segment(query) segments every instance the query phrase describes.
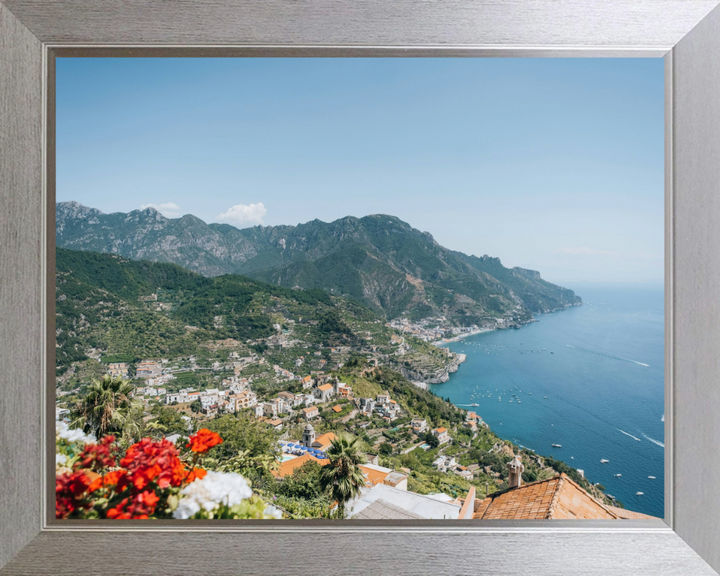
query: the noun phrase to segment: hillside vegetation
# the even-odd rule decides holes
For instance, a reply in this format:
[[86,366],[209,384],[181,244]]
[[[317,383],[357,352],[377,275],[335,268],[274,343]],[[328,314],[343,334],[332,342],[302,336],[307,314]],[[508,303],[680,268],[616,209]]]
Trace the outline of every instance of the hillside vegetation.
[[316,220],[295,226],[261,226],[240,230],[226,224],[208,224],[191,215],[169,220],[151,208],[127,213],[105,214],[74,202],[57,204],[57,246],[118,254],[132,259],[174,263],[208,277],[239,274],[287,288],[321,289],[332,295],[351,299],[387,318],[406,316],[414,320],[441,316],[458,326],[493,325],[500,319],[508,326],[521,325],[531,320],[533,312],[547,312],[582,303],[573,292],[544,281],[536,271],[504,267],[497,258],[470,256],[441,247],[428,232],[421,232],[394,216],[374,215],[358,218],[349,216],[329,223]]

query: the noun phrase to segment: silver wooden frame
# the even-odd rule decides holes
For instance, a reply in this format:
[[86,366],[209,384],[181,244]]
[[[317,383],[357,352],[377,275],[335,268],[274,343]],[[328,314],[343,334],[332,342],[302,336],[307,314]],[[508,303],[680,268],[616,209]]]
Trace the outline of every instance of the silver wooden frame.
[[[713,300],[720,291],[720,272],[716,246],[720,245],[720,12],[717,0],[614,0],[610,2],[537,0],[392,0],[205,0],[0,0],[0,429],[0,574],[198,574],[203,573],[308,574],[376,572],[402,574],[497,574],[530,572],[534,574],[714,574],[720,567],[720,498],[713,492],[720,474],[720,421],[715,414],[720,402],[720,309]],[[52,468],[42,450],[53,407],[45,394],[52,340],[47,333],[54,292],[52,250],[54,223],[46,215],[54,186],[51,78],[54,54],[100,55],[113,47],[113,55],[182,55],[388,56],[626,56],[665,57],[666,69],[666,522],[462,522],[404,524],[306,523],[274,524],[142,523],[57,525],[49,515],[47,490],[52,491]]]

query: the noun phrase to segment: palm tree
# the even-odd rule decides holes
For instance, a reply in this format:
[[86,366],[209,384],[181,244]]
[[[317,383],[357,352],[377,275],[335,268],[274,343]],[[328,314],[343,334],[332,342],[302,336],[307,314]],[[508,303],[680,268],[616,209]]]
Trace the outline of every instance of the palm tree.
[[365,484],[365,479],[359,467],[365,460],[363,455],[359,451],[359,447],[357,438],[350,440],[346,438],[339,438],[332,441],[331,446],[326,453],[331,462],[321,469],[320,483],[324,490],[330,490],[331,497],[338,503],[338,511],[341,518],[345,517],[345,504],[354,497],[358,495]]
[[126,436],[131,436],[139,432],[139,426],[136,417],[138,413],[139,401],[132,399],[131,393],[134,389],[130,382],[119,377],[104,375],[101,380],[94,380],[88,389],[87,393],[72,411],[71,416],[71,428],[81,428],[87,433],[94,433],[98,438],[109,433],[121,433]]

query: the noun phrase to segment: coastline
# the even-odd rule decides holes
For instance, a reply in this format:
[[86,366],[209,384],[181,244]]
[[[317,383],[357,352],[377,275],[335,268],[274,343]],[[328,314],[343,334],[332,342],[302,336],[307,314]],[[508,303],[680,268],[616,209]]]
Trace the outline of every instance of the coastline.
[[[568,460],[561,455],[554,452],[547,447],[545,450],[529,447],[514,441],[512,437],[506,437],[499,428],[488,426],[494,435],[504,442],[508,442],[543,458],[559,461],[570,468],[577,471],[578,469],[573,463],[572,459]],[[595,476],[595,481],[591,480],[592,476],[585,466],[579,466],[585,470],[581,472],[591,485],[602,483],[598,496],[594,496],[604,503],[610,501],[614,505],[625,505],[631,510],[637,510],[632,504],[638,505],[627,496],[618,498],[607,495],[610,491],[614,492],[614,490],[606,491],[607,481],[601,480],[597,483],[597,476]],[[505,329],[503,328],[497,328],[493,329],[485,329],[459,335],[450,339],[445,339],[437,341],[433,344],[440,346],[454,342],[459,342],[468,336],[474,335],[485,332],[490,332]],[[449,402],[464,411],[478,410],[477,408],[469,407],[472,404],[457,404],[454,402]],[[434,386],[428,386],[428,391],[443,399],[442,393],[434,391]],[[572,307],[568,306],[551,312],[546,312],[541,314],[552,314],[552,313],[570,309]],[[532,323],[541,321],[537,318],[533,316],[533,320],[522,325],[523,326]],[[473,402],[473,400],[468,400],[468,402]],[[575,453],[575,458],[579,455]]]
[[457,335],[452,338],[446,338],[439,340],[433,341],[432,344],[438,346],[447,343],[459,341],[467,337],[473,336],[479,334],[488,332],[492,332],[497,330],[500,328],[482,328],[477,330],[471,331]]

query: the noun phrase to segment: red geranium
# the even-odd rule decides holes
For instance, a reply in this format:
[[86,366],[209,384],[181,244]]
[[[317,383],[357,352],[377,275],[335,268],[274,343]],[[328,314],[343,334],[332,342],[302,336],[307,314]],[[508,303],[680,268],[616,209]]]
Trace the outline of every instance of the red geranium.
[[180,486],[186,475],[185,469],[178,456],[178,452],[174,445],[167,440],[154,441],[148,438],[144,439],[128,448],[125,456],[119,463],[127,469],[129,480],[137,490],[143,490],[152,480],[162,489],[172,486]]
[[110,472],[104,476],[100,476],[93,481],[88,488],[88,492],[93,492],[104,487],[113,487],[116,492],[122,491],[127,485],[127,472],[122,469]]
[[186,445],[194,452],[199,453],[204,453],[213,447],[222,443],[222,439],[218,434],[207,429],[201,429],[194,435],[189,437],[190,443]]
[[114,507],[108,510],[106,517],[109,519],[148,519],[150,514],[154,513],[155,507],[160,499],[153,491],[144,491],[135,494],[133,497],[129,497],[124,499]]
[[112,467],[116,465],[115,453],[117,452],[117,448],[113,445],[116,438],[112,435],[104,437],[98,444],[86,444],[83,450],[74,466],[74,470],[85,469],[99,471],[105,468]]
[[77,510],[89,509],[90,505],[82,501],[82,496],[88,488],[91,483],[91,479],[83,471],[67,472],[56,476],[56,518],[66,518],[72,513]]
[[193,468],[190,472],[185,479],[185,483],[188,484],[192,482],[197,479],[203,479],[207,474],[207,470],[200,468]]
[[[144,438],[129,447],[121,459],[114,436],[106,436],[96,444],[86,444],[74,466],[74,471],[58,474],[56,480],[56,518],[92,517],[96,515],[110,519],[144,519],[169,515],[166,499],[179,488],[207,475],[206,469],[197,467],[186,469],[174,444],[166,440],[155,441],[149,438]],[[192,464],[198,463],[198,456],[223,441],[216,433],[203,429],[191,438],[192,450],[196,453]]]

